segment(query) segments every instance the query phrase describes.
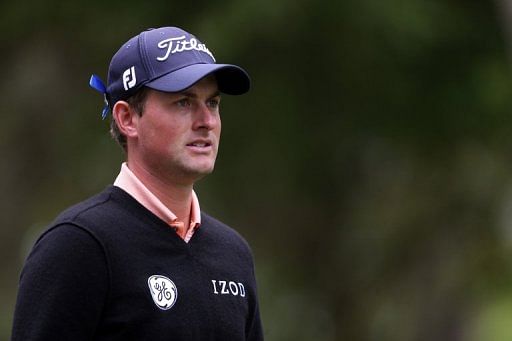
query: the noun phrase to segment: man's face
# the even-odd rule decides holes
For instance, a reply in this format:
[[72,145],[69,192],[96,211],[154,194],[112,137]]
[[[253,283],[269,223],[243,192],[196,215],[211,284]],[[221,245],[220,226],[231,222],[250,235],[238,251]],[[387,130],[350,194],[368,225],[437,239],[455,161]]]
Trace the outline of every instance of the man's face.
[[137,134],[137,144],[133,155],[149,171],[156,175],[186,184],[193,182],[213,171],[220,139],[221,123],[219,112],[220,97],[216,80],[212,75],[204,78],[190,88],[178,93],[169,93],[151,90],[147,95],[142,116],[138,117]]

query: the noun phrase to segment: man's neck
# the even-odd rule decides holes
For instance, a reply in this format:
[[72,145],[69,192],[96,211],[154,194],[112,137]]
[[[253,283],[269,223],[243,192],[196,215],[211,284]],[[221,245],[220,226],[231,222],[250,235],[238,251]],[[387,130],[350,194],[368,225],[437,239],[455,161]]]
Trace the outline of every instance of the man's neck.
[[137,163],[128,161],[127,164],[129,168],[142,183],[168,208],[177,216],[178,220],[182,222],[187,226],[189,225],[192,196],[193,184],[177,184],[169,179],[165,179],[141,166]]

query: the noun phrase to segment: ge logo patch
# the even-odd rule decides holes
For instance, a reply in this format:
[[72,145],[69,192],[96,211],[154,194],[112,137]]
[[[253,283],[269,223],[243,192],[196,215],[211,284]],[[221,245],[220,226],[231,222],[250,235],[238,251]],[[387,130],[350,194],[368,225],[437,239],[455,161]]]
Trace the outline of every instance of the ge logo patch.
[[158,275],[153,275],[148,278],[148,284],[150,292],[154,302],[158,308],[163,310],[167,310],[171,308],[177,302],[178,293],[176,285],[168,278],[164,276]]

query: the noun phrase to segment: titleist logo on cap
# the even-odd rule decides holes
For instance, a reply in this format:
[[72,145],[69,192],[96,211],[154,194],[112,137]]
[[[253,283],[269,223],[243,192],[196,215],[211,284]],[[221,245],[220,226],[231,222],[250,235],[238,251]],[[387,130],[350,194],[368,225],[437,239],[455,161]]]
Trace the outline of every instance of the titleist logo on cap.
[[167,39],[161,41],[156,45],[161,49],[166,49],[166,52],[164,56],[155,58],[159,61],[164,61],[168,59],[171,54],[178,53],[185,51],[195,50],[204,52],[211,56],[215,62],[215,59],[210,51],[205,44],[200,43],[197,39],[193,38],[187,40],[185,36],[176,37]]
[[248,91],[250,87],[250,79],[245,70],[236,65],[228,64],[217,64],[211,51],[199,40],[191,34],[178,27],[162,27],[154,29],[148,29],[131,38],[121,46],[112,58],[108,72],[108,82],[106,87],[99,77],[94,74],[90,80],[90,86],[100,92],[106,101],[102,113],[103,119],[118,101],[127,99],[138,91],[142,86],[164,92],[174,93],[183,91],[210,74],[214,74],[218,83],[219,92],[234,95],[239,95]]

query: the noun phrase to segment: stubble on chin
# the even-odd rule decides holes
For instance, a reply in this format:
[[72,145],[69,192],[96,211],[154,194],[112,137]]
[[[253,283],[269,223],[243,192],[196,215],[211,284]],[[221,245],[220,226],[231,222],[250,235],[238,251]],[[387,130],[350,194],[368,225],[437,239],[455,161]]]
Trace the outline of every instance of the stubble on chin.
[[167,176],[174,181],[172,182],[187,184],[192,184],[210,174],[214,171],[215,165],[215,160],[214,160],[204,164],[192,164],[184,162],[176,162],[171,165],[167,167]]

